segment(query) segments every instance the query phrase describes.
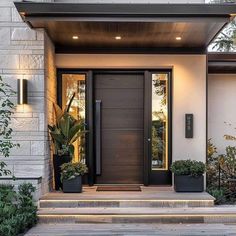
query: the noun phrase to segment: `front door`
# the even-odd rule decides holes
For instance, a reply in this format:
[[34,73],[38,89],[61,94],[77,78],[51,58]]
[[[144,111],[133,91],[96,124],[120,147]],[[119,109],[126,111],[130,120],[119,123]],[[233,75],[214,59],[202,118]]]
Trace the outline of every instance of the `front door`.
[[97,184],[143,184],[144,160],[144,114],[144,73],[132,72],[108,72],[106,73],[95,73],[94,78],[94,85],[95,113],[96,157],[97,172],[96,181]]
[[86,161],[90,170],[88,174],[90,184],[130,184],[163,185],[171,185],[171,172],[170,172],[171,158],[171,71],[161,70],[154,71],[150,70],[142,71],[107,71],[103,72],[99,71],[64,71],[58,71],[58,94],[63,94],[58,99],[59,104],[65,106],[72,94],[76,93],[75,101],[71,114],[78,118],[87,120],[86,121],[89,132],[85,139],[81,139],[74,143],[75,147],[75,161],[79,160]]

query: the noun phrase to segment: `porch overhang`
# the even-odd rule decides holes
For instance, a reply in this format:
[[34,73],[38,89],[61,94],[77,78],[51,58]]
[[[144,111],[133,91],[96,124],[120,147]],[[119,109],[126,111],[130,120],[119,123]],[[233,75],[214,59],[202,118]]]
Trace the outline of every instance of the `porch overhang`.
[[[207,47],[218,33],[236,14],[236,4],[92,4],[58,3],[16,2],[15,2],[15,6],[23,19],[31,28],[45,28],[51,38],[55,44],[56,52],[61,53],[164,53],[205,53]],[[72,39],[73,35],[78,35],[80,39],[76,40]],[[115,40],[115,36],[122,36],[121,40]]]
[[208,56],[208,72],[212,74],[229,74],[233,73],[234,75],[236,72],[236,53],[209,53]]

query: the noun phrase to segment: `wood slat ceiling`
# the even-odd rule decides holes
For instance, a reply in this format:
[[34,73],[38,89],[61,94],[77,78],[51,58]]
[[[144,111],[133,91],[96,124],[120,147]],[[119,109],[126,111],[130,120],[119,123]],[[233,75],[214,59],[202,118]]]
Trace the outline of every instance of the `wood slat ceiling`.
[[[85,51],[102,50],[106,51],[123,50],[130,50],[147,49],[155,51],[162,48],[178,48],[176,49],[185,48],[195,50],[204,50],[213,37],[223,25],[223,23],[215,22],[154,22],[73,22],[47,21],[49,22],[35,23],[33,27],[42,27],[46,28],[58,51],[69,49],[71,52],[76,51]],[[72,40],[73,35],[79,36],[79,40]],[[115,40],[115,36],[121,36],[122,40]],[[175,38],[180,36],[183,40],[177,41]]]

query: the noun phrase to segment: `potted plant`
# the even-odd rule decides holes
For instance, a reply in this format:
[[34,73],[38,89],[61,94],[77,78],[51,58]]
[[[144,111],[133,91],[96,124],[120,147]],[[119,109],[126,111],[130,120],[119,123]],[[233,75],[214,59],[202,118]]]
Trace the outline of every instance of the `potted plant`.
[[54,181],[55,185],[55,189],[58,190],[63,187],[60,179],[60,175],[61,171],[60,166],[65,163],[71,162],[74,155],[74,148],[73,143],[81,136],[86,132],[84,122],[76,119],[69,113],[70,107],[74,98],[75,94],[74,93],[70,100],[68,105],[62,110],[57,104],[53,104],[54,109],[56,116],[56,123],[52,126],[48,125],[51,137],[52,137],[54,153],[53,156]]
[[200,161],[188,160],[178,160],[180,161],[176,161],[172,164],[171,169],[172,173],[174,173],[174,188],[176,192],[200,192],[204,191],[204,177],[203,175],[205,171],[205,165],[204,163]]
[[61,181],[63,185],[63,192],[66,193],[81,193],[82,191],[82,177],[86,172],[87,174],[88,169],[85,163],[79,162],[71,163],[73,162],[70,163],[64,163],[61,167]]

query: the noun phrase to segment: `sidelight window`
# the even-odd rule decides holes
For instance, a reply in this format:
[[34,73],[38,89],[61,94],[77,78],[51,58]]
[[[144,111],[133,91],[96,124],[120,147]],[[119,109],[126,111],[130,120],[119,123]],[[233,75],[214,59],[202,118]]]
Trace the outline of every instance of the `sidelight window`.
[[169,73],[156,73],[152,75],[152,126],[151,130],[152,134],[152,160],[151,164],[152,166],[152,170],[168,170],[168,101],[168,79]]
[[[64,107],[68,104],[69,100],[73,94],[74,93],[75,93],[75,97],[71,106],[70,113],[71,114],[77,119],[81,120],[85,122],[86,108],[86,97],[85,99],[86,93],[86,75],[84,74],[62,74],[62,107]],[[83,136],[78,139],[78,140],[74,142],[75,153],[74,158],[75,161],[84,161],[85,159],[85,137]]]

